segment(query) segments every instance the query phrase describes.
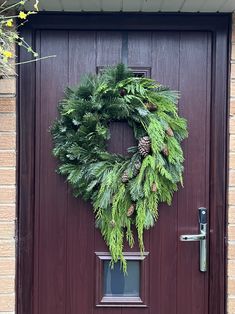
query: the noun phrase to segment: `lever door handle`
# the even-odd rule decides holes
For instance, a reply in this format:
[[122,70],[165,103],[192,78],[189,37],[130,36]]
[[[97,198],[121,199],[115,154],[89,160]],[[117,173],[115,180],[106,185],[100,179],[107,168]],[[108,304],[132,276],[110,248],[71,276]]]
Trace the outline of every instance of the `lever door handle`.
[[191,235],[181,235],[180,237],[180,241],[200,241],[206,239],[206,235],[203,233],[199,234]]
[[200,271],[202,272],[206,272],[207,270],[207,209],[202,207],[200,208],[199,209],[199,229],[200,233],[198,234],[193,234],[189,235],[185,234],[180,236],[180,241],[186,241],[184,242],[190,241],[188,242],[195,241],[199,241],[200,243]]

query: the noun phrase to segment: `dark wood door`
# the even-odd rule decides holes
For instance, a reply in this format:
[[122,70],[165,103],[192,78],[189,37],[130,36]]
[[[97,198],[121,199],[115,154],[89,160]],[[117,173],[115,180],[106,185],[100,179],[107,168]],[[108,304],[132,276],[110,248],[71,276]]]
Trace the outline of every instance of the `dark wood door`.
[[[209,300],[210,268],[206,273],[199,272],[199,242],[179,242],[179,235],[198,233],[198,207],[203,206],[211,210],[209,202],[211,181],[210,162],[211,158],[212,96],[211,92],[212,54],[212,40],[211,33],[206,31],[88,31],[62,30],[42,30],[36,32],[36,45],[42,56],[57,54],[56,58],[48,59],[36,65],[35,136],[35,198],[33,223],[34,227],[33,244],[32,304],[33,314],[101,314],[105,313],[116,314],[203,314],[209,314]],[[122,61],[124,56],[128,62],[128,66],[140,72],[147,70],[152,78],[180,92],[179,111],[188,121],[189,137],[183,144],[185,159],[184,188],[180,188],[174,197],[172,206],[161,205],[159,211],[159,219],[155,227],[145,233],[145,247],[148,254],[145,259],[146,277],[143,282],[146,298],[144,306],[97,306],[97,277],[100,271],[95,252],[106,252],[107,249],[99,232],[95,227],[91,205],[80,199],[75,199],[70,188],[64,178],[55,173],[57,162],[51,152],[53,146],[49,128],[57,114],[57,103],[63,96],[64,87],[78,84],[84,73],[95,73],[99,67],[115,64]],[[126,148],[132,143],[132,133],[124,124],[112,125],[112,134],[109,146],[109,150],[124,153]],[[139,252],[136,246],[131,252]]]

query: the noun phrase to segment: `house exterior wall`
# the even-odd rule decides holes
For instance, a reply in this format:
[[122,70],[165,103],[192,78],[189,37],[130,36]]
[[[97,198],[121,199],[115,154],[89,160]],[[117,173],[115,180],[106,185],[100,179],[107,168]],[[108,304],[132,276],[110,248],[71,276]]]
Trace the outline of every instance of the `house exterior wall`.
[[[11,314],[15,313],[15,287],[16,261],[15,248],[16,242],[15,238],[16,200],[16,79],[13,75],[6,79],[0,79],[0,314]],[[231,55],[230,60],[231,64],[231,74],[229,82],[230,86],[229,107],[229,176],[228,201],[228,253],[227,257],[228,271],[227,314],[235,314],[235,13],[233,19],[231,42]]]
[[16,312],[15,311],[15,239],[16,186],[16,80],[14,76],[12,76],[6,79],[0,79],[0,314],[8,314]]
[[235,314],[235,13],[233,16],[232,32],[231,41],[231,49],[230,66],[231,70],[230,77],[230,87],[229,126],[229,178],[228,201],[228,262],[227,260],[228,266],[228,314]]

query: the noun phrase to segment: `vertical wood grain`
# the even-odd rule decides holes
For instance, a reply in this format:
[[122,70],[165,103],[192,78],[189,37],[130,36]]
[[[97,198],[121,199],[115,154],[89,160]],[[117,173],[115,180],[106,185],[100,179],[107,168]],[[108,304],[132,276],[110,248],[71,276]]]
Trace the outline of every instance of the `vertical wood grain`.
[[151,47],[152,33],[148,31],[149,32],[138,32],[134,31],[132,32],[128,32],[128,66],[133,67],[137,66],[141,67],[151,67]]
[[[210,249],[212,253],[210,260],[210,283],[209,287],[210,295],[209,301],[210,307],[210,314],[218,314],[224,311],[226,304],[226,274],[226,254],[227,250],[226,229],[226,214],[227,180],[227,166],[226,162],[222,163],[223,158],[227,162],[228,132],[227,121],[228,121],[227,98],[227,90],[228,86],[227,77],[227,68],[221,65],[227,64],[228,56],[228,52],[227,47],[228,39],[226,34],[226,30],[218,30],[216,38],[213,36],[213,46],[212,57],[214,61],[214,66],[212,70],[212,91],[214,91],[211,98],[212,107],[211,120],[211,143],[210,174],[211,178],[210,185],[210,206],[211,210],[210,217]],[[218,298],[220,294],[219,302],[214,301]],[[221,291],[225,292],[221,296]]]
[[[208,148],[210,144],[210,139],[208,135],[209,125],[209,115],[210,101],[208,101],[207,79],[210,80],[210,77],[207,78],[208,73],[207,42],[208,38],[206,33],[192,33],[181,33],[180,38],[180,60],[179,89],[181,92],[181,98],[179,104],[180,114],[184,116],[188,121],[189,137],[183,144],[185,156],[184,188],[179,191],[178,196],[178,224],[179,234],[198,233],[198,207],[203,206],[209,209],[209,197],[207,184],[209,174],[208,159]],[[208,273],[203,273],[199,272],[199,243],[194,243],[180,242],[178,249],[178,266],[177,273],[178,295],[178,311],[184,313],[207,313],[206,303],[205,301],[208,297],[208,292],[207,288]],[[185,303],[185,299],[190,301]]]
[[[92,313],[94,304],[94,278],[95,274],[94,263],[94,237],[95,225],[94,216],[91,205],[80,198],[74,198],[72,189],[69,187],[67,196],[68,200],[67,241],[67,249],[66,253],[67,259],[67,270],[66,301],[67,305],[65,314],[72,314],[77,313],[78,309],[82,313]],[[84,74],[92,73],[96,73],[96,36],[95,32],[85,32],[73,31],[69,33],[69,44],[68,42],[69,56],[68,64],[69,72],[69,86],[77,85]]]
[[98,32],[97,33],[97,66],[108,66],[117,64],[117,63],[121,62],[122,37],[122,36],[121,32],[115,31],[100,31]]
[[69,34],[69,85],[74,86],[78,84],[81,79],[85,74],[96,73],[96,32],[78,31],[70,31]]
[[[97,67],[101,66],[105,66],[114,65],[121,61],[121,57],[122,39],[121,32],[97,32],[97,52],[96,50],[97,56]],[[120,124],[114,122],[111,126],[110,130],[111,134],[111,138],[108,143],[108,149],[112,152],[122,153],[123,145],[123,136],[124,132]],[[109,251],[98,229],[95,229],[95,251]],[[95,308],[94,311],[95,314],[109,314],[110,312],[114,314],[121,314],[121,308]]]
[[[136,70],[138,70],[138,67],[151,67],[151,62],[152,34],[151,32],[137,32],[128,32],[128,67],[136,67]],[[122,308],[122,314],[132,314],[136,313],[146,314],[150,312],[150,307],[145,308]],[[150,232],[145,230],[144,235],[144,239],[145,251],[150,251]],[[135,244],[132,250],[126,246],[125,249],[131,251],[139,251],[138,243],[138,239],[136,230],[134,228],[134,234]],[[146,261],[145,262],[149,272],[150,263],[149,262],[152,255],[146,257]],[[147,291],[147,295],[149,295],[149,282],[143,282],[140,284],[144,285]],[[124,141],[126,142],[128,138],[128,134],[124,134]],[[134,145],[139,144],[134,142],[133,142]],[[129,131],[127,130],[124,132],[126,133]],[[149,300],[147,300],[147,305],[148,304]],[[152,273],[150,276],[151,277]]]
[[67,259],[66,252],[67,205],[67,184],[64,183],[64,179],[54,172],[57,167],[57,162],[51,152],[53,147],[51,134],[49,132],[50,125],[58,114],[57,109],[58,100],[63,96],[63,91],[68,82],[68,32],[58,31],[43,31],[41,34],[41,48],[42,56],[55,54],[58,56],[41,63],[39,69],[40,75],[37,87],[41,90],[37,99],[36,134],[36,174],[37,178],[36,185],[36,224],[38,227],[35,231],[38,240],[36,244],[37,253],[38,277],[36,282],[35,290],[38,294],[38,300],[36,313],[40,314],[42,313],[47,314],[51,313],[64,314],[66,306],[66,263]]
[[[159,205],[159,219],[154,228],[150,230],[150,241],[151,262],[150,267],[151,279],[150,287],[155,286],[155,289],[150,289],[150,313],[155,313],[156,310],[160,313],[176,313],[177,291],[176,289],[177,285],[176,278],[177,274],[177,248],[178,244],[177,231],[177,216],[178,212],[177,201],[177,194],[175,194],[171,207],[164,204]],[[179,63],[179,32],[158,32],[153,34],[152,43],[152,78],[173,89],[178,90]]]
[[[35,112],[36,108],[34,103],[35,95],[35,64],[29,63],[24,66],[20,66],[19,71],[19,77],[23,79],[18,80],[18,88],[20,92],[18,96],[17,114],[18,118],[18,125],[17,129],[18,137],[17,150],[18,154],[17,159],[18,178],[17,197],[18,204],[17,208],[18,228],[17,233],[18,238],[17,257],[17,277],[16,284],[17,288],[16,295],[17,296],[16,309],[19,313],[33,313],[33,296],[34,262],[34,219],[35,211],[34,202],[35,180],[34,176],[35,170],[35,148],[34,144]],[[21,34],[30,46],[34,46],[34,35],[28,30],[24,30]],[[28,61],[28,53],[22,46],[19,51],[19,56],[21,61]]]

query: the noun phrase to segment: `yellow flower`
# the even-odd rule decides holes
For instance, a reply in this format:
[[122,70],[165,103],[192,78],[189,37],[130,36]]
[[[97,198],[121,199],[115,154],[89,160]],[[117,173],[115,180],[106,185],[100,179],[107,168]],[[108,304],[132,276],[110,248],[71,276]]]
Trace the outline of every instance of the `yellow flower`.
[[12,52],[5,50],[4,52],[3,50],[3,55],[7,58],[12,58],[13,56]]
[[19,18],[22,19],[26,19],[27,15],[25,12],[21,11],[20,11],[18,15]]
[[6,26],[11,27],[13,26],[13,19],[10,19],[6,21]]
[[37,11],[39,11],[38,5],[39,1],[40,0],[36,0],[35,4],[34,5],[34,9]]

